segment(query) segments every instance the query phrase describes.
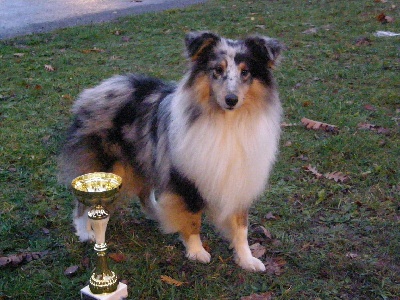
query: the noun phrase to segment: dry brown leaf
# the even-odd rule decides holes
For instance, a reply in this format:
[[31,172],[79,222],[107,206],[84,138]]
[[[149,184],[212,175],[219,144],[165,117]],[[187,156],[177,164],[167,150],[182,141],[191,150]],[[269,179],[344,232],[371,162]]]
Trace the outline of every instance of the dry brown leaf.
[[271,212],[269,212],[264,216],[266,220],[275,220],[278,218]]
[[55,68],[51,65],[47,65],[47,64],[44,66],[46,71],[50,72],[54,72],[55,70]]
[[322,130],[327,132],[336,133],[337,133],[339,129],[338,128],[337,126],[317,121],[312,120],[307,118],[302,118],[301,120],[302,124],[306,126],[307,129],[318,130]]
[[390,23],[394,22],[394,18],[390,16],[388,16],[383,13],[379,14],[376,18],[377,20],[383,24]]
[[390,134],[390,130],[386,128],[379,126],[367,123],[359,123],[357,127],[359,128],[357,129],[368,130],[374,131],[381,134],[386,134],[384,135]]
[[324,175],[325,177],[325,178],[334,180],[336,182],[341,182],[343,183],[349,180],[349,177],[341,172],[336,171],[334,172],[328,173]]
[[67,94],[63,94],[61,97],[64,99],[69,100],[73,100],[73,97],[71,95]]
[[312,167],[310,163],[309,165],[302,167],[304,168],[306,172],[310,172],[314,175],[315,175],[317,179],[319,179],[323,177],[323,174],[319,173],[316,168],[317,167]]
[[18,254],[14,254],[2,257],[0,257],[0,267],[3,267],[8,265],[17,266],[20,264],[34,260],[40,259],[48,254],[48,251],[44,251],[42,252],[26,252]]
[[69,277],[75,275],[79,269],[79,266],[75,265],[73,266],[68,267],[64,272],[64,275],[69,276]]
[[353,259],[358,258],[359,255],[356,253],[349,252],[344,255],[348,258]]
[[174,279],[169,276],[165,275],[161,275],[161,279],[162,281],[167,283],[168,284],[173,285],[178,287],[184,284],[184,282],[180,281]]
[[289,127],[298,126],[298,124],[294,123],[290,123],[282,122],[281,125],[281,127],[286,128],[284,127]]
[[272,235],[269,230],[267,230],[264,226],[258,225],[260,226],[255,227],[253,231],[257,233],[261,233],[262,234],[269,239],[272,239]]
[[372,41],[367,37],[362,37],[358,38],[355,42],[355,45],[358,46],[364,46],[371,45],[372,43]]
[[273,294],[272,292],[265,292],[267,293],[258,294],[254,294],[247,296],[241,297],[240,300],[272,300]]
[[118,262],[117,263],[126,261],[126,256],[122,253],[111,253],[108,255],[114,262]]
[[264,246],[259,243],[255,243],[250,246],[250,249],[252,254],[255,258],[259,258],[263,256],[266,252],[266,247]]
[[302,32],[304,34],[316,34],[318,30],[318,28],[313,27],[311,28],[310,28]]
[[365,106],[364,104],[364,109],[371,111],[376,111],[377,110],[376,107],[370,104],[366,104]]
[[275,257],[277,258],[271,258],[267,259],[265,263],[266,269],[267,274],[272,275],[280,276],[283,272],[283,268],[286,264],[286,262],[283,258],[279,257]]
[[318,172],[318,170],[314,167],[309,164],[308,166],[304,166],[303,169],[307,172],[309,172],[316,176],[317,179],[325,178],[328,179],[333,180],[336,182],[343,182],[341,183],[348,181],[350,178],[348,176],[341,172],[337,171],[327,173],[324,175]]

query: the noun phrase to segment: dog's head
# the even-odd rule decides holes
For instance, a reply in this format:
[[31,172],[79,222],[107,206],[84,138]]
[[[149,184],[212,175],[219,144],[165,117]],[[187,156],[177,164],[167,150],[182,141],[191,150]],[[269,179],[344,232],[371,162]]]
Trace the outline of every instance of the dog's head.
[[268,98],[268,89],[274,88],[274,81],[272,76],[271,69],[278,63],[282,47],[277,40],[262,36],[251,36],[242,40],[236,40],[226,39],[210,32],[192,32],[187,35],[185,41],[187,53],[190,63],[190,73],[187,85],[197,91],[198,100],[205,105],[217,106],[225,110],[236,110],[243,106],[253,105],[255,103],[260,103]]

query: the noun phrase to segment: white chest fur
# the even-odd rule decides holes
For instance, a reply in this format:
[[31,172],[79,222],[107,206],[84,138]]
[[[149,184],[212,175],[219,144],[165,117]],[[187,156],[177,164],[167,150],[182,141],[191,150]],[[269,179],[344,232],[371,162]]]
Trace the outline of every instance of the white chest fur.
[[238,111],[227,112],[213,115],[202,115],[189,128],[179,121],[179,115],[172,127],[172,143],[173,163],[179,170],[194,182],[209,207],[218,214],[218,218],[223,219],[232,213],[248,208],[256,197],[260,195],[265,188],[277,152],[280,130],[280,107],[278,103],[267,111],[254,114],[242,113]]

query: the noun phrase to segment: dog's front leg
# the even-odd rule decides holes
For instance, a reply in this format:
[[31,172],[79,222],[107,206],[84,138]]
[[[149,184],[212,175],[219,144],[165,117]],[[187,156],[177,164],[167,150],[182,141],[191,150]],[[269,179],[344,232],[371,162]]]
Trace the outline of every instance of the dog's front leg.
[[157,207],[157,218],[162,228],[165,233],[173,233],[178,232],[186,249],[186,257],[192,260],[204,263],[209,263],[211,258],[210,254],[204,249],[200,238],[201,218],[202,212],[193,213],[187,210],[185,203],[181,196],[170,193],[164,193],[160,195]]
[[226,236],[230,240],[231,246],[235,252],[235,262],[244,269],[249,271],[260,272],[265,271],[265,265],[258,259],[253,256],[250,249],[248,242],[248,212],[247,212],[233,214],[226,219],[223,225],[222,229]]

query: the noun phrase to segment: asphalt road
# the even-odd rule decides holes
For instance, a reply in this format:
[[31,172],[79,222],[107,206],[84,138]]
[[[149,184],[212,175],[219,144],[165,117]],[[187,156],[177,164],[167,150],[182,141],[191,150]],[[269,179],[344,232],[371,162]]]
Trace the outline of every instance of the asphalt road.
[[195,4],[206,2],[206,0],[0,0],[0,39],[5,39],[28,34],[48,32],[55,29],[108,21],[124,16],[149,12],[155,12],[175,8],[179,8]]

